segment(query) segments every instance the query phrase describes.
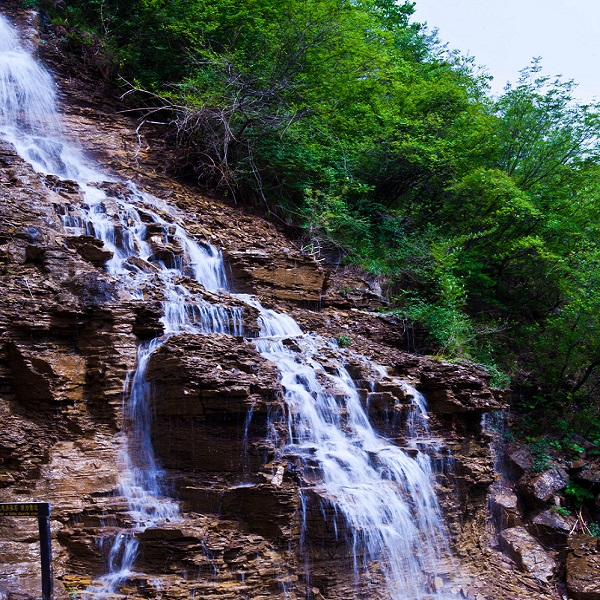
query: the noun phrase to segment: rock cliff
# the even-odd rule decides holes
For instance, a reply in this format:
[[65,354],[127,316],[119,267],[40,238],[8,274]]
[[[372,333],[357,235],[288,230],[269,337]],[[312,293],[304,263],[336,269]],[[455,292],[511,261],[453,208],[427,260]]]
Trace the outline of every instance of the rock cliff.
[[[37,174],[6,142],[0,142],[0,407],[4,434],[0,439],[0,485],[2,501],[41,500],[51,502],[56,598],[80,598],[90,583],[106,571],[109,543],[131,520],[126,500],[119,495],[120,446],[127,424],[123,422],[122,400],[128,374],[135,368],[138,344],[161,333],[160,289],[148,284],[139,300],[127,297],[103,266],[110,255],[96,237],[67,234],[61,217],[80,212],[83,200],[76,184]],[[304,331],[348,347],[321,351],[324,366],[333,370],[342,362],[351,373],[376,429],[402,447],[406,442],[402,418],[410,401],[401,382],[408,382],[428,397],[431,434],[440,440],[438,492],[451,535],[454,557],[445,567],[449,578],[430,581],[430,592],[475,599],[560,598],[554,588],[552,563],[547,564],[544,578],[529,568],[519,548],[532,542],[519,531],[518,514],[503,535],[506,555],[495,546],[487,505],[488,491],[495,478],[488,431],[482,428],[482,414],[504,408],[503,399],[489,388],[487,375],[474,366],[447,363],[405,352],[406,341],[402,325],[387,313],[376,283],[355,270],[316,261],[295,244],[285,229],[219,199],[209,198],[162,172],[168,151],[158,130],[142,126],[120,113],[114,90],[98,89],[94,74],[84,75],[76,60],[63,60],[57,40],[48,36],[42,57],[53,66],[67,129],[117,181],[127,179],[176,208],[180,219],[196,240],[222,248],[234,291],[253,294],[264,305],[293,315]],[[257,314],[244,307],[244,336],[176,334],[151,356],[146,375],[153,388],[154,410],[150,436],[173,496],[181,502],[182,519],[139,534],[139,559],[120,593],[129,598],[321,598],[329,600],[368,596],[352,578],[351,549],[322,501],[301,505],[301,487],[308,498],[317,493],[280,450],[287,434],[284,420],[275,418],[286,412],[278,369],[249,342],[258,330]],[[39,593],[36,523],[5,517],[0,520],[0,582],[10,598],[30,598]],[[8,2],[5,9],[34,38],[35,17]],[[178,253],[168,238],[157,236],[153,250],[165,262]],[[114,182],[107,197],[127,196],[132,190]],[[592,552],[579,540],[569,561]],[[595,598],[595,582],[590,580],[579,598]],[[386,368],[386,375],[375,378],[371,361]],[[210,300],[210,292],[194,290]]]

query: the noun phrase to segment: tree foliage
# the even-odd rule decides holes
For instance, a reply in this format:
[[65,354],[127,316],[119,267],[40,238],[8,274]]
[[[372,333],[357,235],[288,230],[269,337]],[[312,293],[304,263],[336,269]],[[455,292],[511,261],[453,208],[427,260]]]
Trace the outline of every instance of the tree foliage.
[[543,75],[538,58],[497,98],[489,96],[486,77],[467,58],[446,51],[426,29],[411,20],[413,3],[388,0],[47,0],[43,3],[54,22],[68,28],[92,30],[120,66],[120,74],[131,83],[141,114],[158,116],[183,149],[200,183],[214,190],[225,189],[238,199],[258,201],[303,230],[307,250],[343,256],[384,277],[391,301],[398,312],[424,325],[431,335],[416,349],[479,361],[510,373],[527,393],[552,395],[556,406],[568,405],[581,412],[594,405],[600,383],[600,251],[598,247],[600,196],[600,107],[574,101],[575,83]]

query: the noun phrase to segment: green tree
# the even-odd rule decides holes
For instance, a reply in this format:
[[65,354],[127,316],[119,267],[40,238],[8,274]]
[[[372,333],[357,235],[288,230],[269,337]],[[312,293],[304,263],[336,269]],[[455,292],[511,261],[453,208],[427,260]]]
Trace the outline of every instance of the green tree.
[[523,70],[516,86],[509,86],[497,102],[496,109],[499,117],[496,143],[498,147],[497,166],[510,175],[521,189],[527,190],[559,183],[565,168],[577,168],[578,163],[586,159],[597,160],[599,156],[598,135],[600,128],[598,107],[575,103],[573,96],[576,86],[574,82],[540,75],[541,67],[537,58],[531,66]]
[[600,198],[600,106],[576,103],[574,82],[544,76],[536,59],[497,100],[488,95],[488,77],[477,72],[472,61],[444,49],[420,24],[411,22],[413,3],[388,0],[93,0],[42,1],[66,38],[103,47],[131,85],[128,105],[144,118],[164,123],[165,134],[179,145],[182,157],[179,166],[212,191],[225,190],[241,201],[258,202],[302,231],[308,249],[360,265],[381,277],[394,308],[429,333],[418,349],[498,365],[513,374],[527,392],[544,398],[547,410],[567,403],[578,414],[588,414],[600,385],[598,313]]

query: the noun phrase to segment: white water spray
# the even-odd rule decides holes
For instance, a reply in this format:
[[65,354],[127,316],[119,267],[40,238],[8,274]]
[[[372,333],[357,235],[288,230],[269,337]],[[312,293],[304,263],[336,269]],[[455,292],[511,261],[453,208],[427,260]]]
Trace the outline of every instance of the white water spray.
[[32,55],[21,47],[17,33],[4,18],[0,16],[0,125],[4,134],[10,127],[21,132],[26,131],[33,133],[41,129],[46,132],[59,132],[60,122],[56,112],[56,96],[54,90],[54,84],[50,76],[34,59]]

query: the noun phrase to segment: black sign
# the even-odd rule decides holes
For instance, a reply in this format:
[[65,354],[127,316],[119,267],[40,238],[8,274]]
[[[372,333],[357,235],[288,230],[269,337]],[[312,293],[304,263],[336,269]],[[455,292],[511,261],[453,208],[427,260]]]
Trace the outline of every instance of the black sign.
[[22,502],[20,503],[0,503],[0,516],[27,517],[37,517],[50,516],[50,503],[34,502]]
[[42,594],[43,600],[53,600],[53,594],[52,553],[51,540],[51,532],[50,521],[51,507],[50,503],[40,502],[20,502],[18,503],[0,503],[0,517],[4,516],[17,517],[37,517],[38,521],[40,540],[41,571],[42,577]]

